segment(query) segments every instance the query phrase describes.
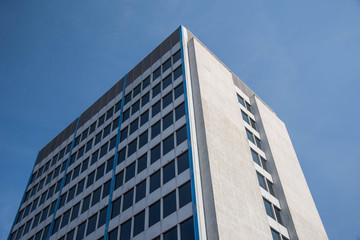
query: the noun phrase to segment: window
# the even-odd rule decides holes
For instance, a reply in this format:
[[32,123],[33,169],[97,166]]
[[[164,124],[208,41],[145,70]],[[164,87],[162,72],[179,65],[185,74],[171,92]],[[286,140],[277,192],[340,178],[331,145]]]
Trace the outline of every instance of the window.
[[241,112],[243,120],[249,124],[250,124],[248,115],[244,112],[241,110]]
[[75,230],[73,230],[69,232],[66,237],[66,240],[73,240],[74,238]]
[[68,197],[67,202],[69,202],[73,199],[75,194],[76,186],[75,186],[71,188],[68,193]]
[[96,122],[95,122],[90,126],[89,131],[89,135],[95,131],[96,126]]
[[82,208],[82,213],[83,213],[89,209],[91,195],[88,195],[88,196],[84,198]]
[[175,87],[174,91],[175,95],[175,99],[176,99],[181,96],[184,92],[183,84],[182,83],[180,84],[176,87]]
[[150,96],[149,92],[145,94],[141,99],[141,107],[142,107],[148,103],[149,101],[149,94]]
[[195,240],[194,227],[193,220],[192,216],[191,218],[185,221],[180,224],[180,231],[181,239],[191,240]]
[[169,152],[174,149],[174,136],[173,134],[171,135],[164,140],[163,141],[163,145],[162,143],[163,149],[163,155],[165,155]]
[[108,147],[108,143],[104,144],[101,148],[100,157],[101,158],[107,154]]
[[127,109],[127,110],[123,112],[122,121],[123,122],[124,122],[129,118],[130,110],[131,109]]
[[274,206],[275,213],[277,221],[281,224],[283,224],[280,211],[282,211],[280,209]]
[[133,104],[131,108],[131,115],[135,114],[139,109],[140,107],[140,100],[139,100]]
[[267,183],[269,191],[271,195],[275,196],[273,185],[268,179],[267,182]]
[[119,117],[118,117],[111,123],[113,124],[112,127],[112,131],[113,131],[118,127],[119,123]]
[[121,197],[119,197],[119,198],[113,201],[111,210],[112,210],[111,214],[111,218],[113,218],[119,215],[120,213],[120,207],[121,201]]
[[175,161],[171,161],[171,162],[167,164],[167,165],[163,167],[163,184],[167,183],[168,182],[174,178],[175,176]]
[[127,167],[126,168],[126,173],[125,182],[129,181],[131,179],[135,176],[135,162],[133,163]]
[[102,176],[103,178],[105,167],[105,163],[103,164],[97,168],[96,173],[96,181],[100,179]]
[[153,81],[160,76],[161,72],[161,71],[160,67],[156,69],[153,73]]
[[116,145],[117,140],[117,136],[115,135],[110,141],[109,151],[111,151]]
[[101,227],[102,226],[106,223],[107,211],[108,206],[107,208],[107,206],[105,207],[104,208],[100,210],[98,223],[97,228]]
[[159,101],[153,105],[152,108],[152,117],[154,117],[156,115],[160,112],[160,107],[161,103],[160,105],[161,102]]
[[85,183],[84,185],[85,181],[84,179],[80,181],[77,186],[77,190],[76,195],[79,195],[83,190]]
[[121,129],[120,136],[120,142],[122,142],[122,141],[126,140],[128,132],[128,127],[126,126],[122,131]]
[[122,224],[121,225],[120,236],[120,240],[130,240],[131,236],[131,219],[128,220]]
[[257,130],[256,126],[256,122],[252,119],[250,117],[250,122],[252,127],[256,130]]
[[144,197],[145,199],[146,193],[146,180],[143,181],[136,185],[136,195],[135,202],[137,202],[143,199]]
[[187,140],[187,132],[186,125],[184,125],[184,126],[177,130],[176,133],[176,138],[177,146],[179,145],[186,140]]
[[168,216],[174,212],[176,211],[176,191],[174,191],[172,192],[163,198],[163,218],[164,218]]
[[149,112],[148,110],[142,114],[140,118],[140,126],[143,126],[147,121],[148,123],[149,117]]
[[93,195],[92,202],[91,206],[93,206],[99,202],[100,200],[100,198],[102,187],[100,187],[94,191]]
[[150,227],[160,221],[160,201],[157,201],[149,207],[149,227]]
[[153,86],[152,93],[152,98],[154,98],[160,93],[161,89],[161,84],[160,83],[158,84],[154,87]]
[[171,111],[170,113],[165,116],[162,120],[162,129],[163,131],[169,127],[173,124],[173,112]]
[[263,169],[264,168],[267,172],[268,170],[267,162],[264,158],[260,157]]
[[162,72],[164,72],[171,67],[171,58],[169,58],[169,59],[165,61],[162,65]]
[[116,103],[115,108],[115,113],[119,111],[121,107],[121,99],[120,101]]
[[265,182],[265,180],[264,176],[263,176],[257,172],[256,171],[258,180],[260,186],[264,189],[267,190]]
[[79,175],[80,169],[80,165],[79,165],[76,167],[75,168],[73,172],[72,179],[74,179]]
[[127,155],[128,157],[132,155],[132,154],[136,152],[137,148],[137,138],[131,142],[128,146],[128,153]]
[[173,60],[173,64],[177,62],[181,57],[181,51],[179,50],[172,56]]
[[103,134],[103,138],[104,138],[109,135],[109,134],[111,130],[111,122],[109,125],[104,128]]
[[88,176],[87,181],[87,186],[85,187],[88,187],[92,185],[94,181],[95,173],[95,171],[93,172]]
[[88,224],[87,231],[86,235],[90,235],[93,231],[94,232],[96,227],[97,213],[96,214],[90,217],[88,221]]
[[114,156],[111,157],[111,158],[107,160],[106,167],[106,173],[107,173],[113,170],[114,160]]
[[276,231],[271,228],[271,235],[272,233],[273,240],[282,240],[280,238],[280,234]]
[[263,199],[264,201],[264,203],[267,215],[274,219],[275,221],[275,217],[272,209],[271,203],[265,199]]
[[131,101],[132,95],[131,97],[131,92],[129,93],[125,96],[125,104],[124,102],[125,105]]
[[103,115],[99,118],[98,125],[97,127],[101,126],[103,124],[105,119],[105,115]]
[[124,172],[122,171],[116,175],[115,182],[115,189],[120,188],[118,187],[122,186],[123,182],[123,178]]
[[162,80],[162,90],[163,90],[169,86],[170,84],[171,86],[172,80],[172,75],[170,74]]
[[158,144],[158,145],[152,148],[151,151],[151,164],[155,162],[159,159],[160,159],[160,144]]
[[163,234],[163,240],[177,240],[177,228],[175,225],[175,227],[169,230]]
[[243,98],[241,96],[237,95],[238,101],[238,102],[244,106],[245,108],[245,103]]
[[180,187],[179,188],[179,204],[180,208],[184,206],[192,201],[191,189],[191,185],[190,182],[188,182],[186,183]]
[[138,128],[138,119],[134,120],[130,125],[130,134],[134,133]]
[[185,115],[185,104],[183,103],[181,104],[177,107],[176,107],[175,111],[175,115],[176,121],[178,120]]
[[[59,217],[56,219],[55,219],[53,227],[52,234],[56,233],[58,231],[60,224],[61,216]],[[33,223],[32,230],[35,226],[36,228],[36,224],[34,227],[35,222],[37,225],[36,219],[36,215]]]
[[102,132],[101,132],[97,134],[95,138],[95,145],[101,141],[101,136]]
[[88,158],[82,162],[81,171],[82,174],[88,167],[89,162],[89,158]]
[[189,167],[189,158],[187,150],[186,152],[181,155],[177,157],[177,161],[178,173],[179,174],[188,169]]
[[140,93],[141,89],[141,84],[140,84],[136,86],[133,91],[133,99],[135,97]]
[[175,80],[182,75],[182,66],[179,66],[178,68],[174,70],[173,74],[174,76],[174,80]]
[[[47,218],[49,210],[49,207],[47,207],[43,210],[42,215],[40,221],[41,222],[45,220]],[[26,231],[26,228],[25,229]]]
[[148,85],[149,87],[150,81],[150,76],[149,76],[145,78],[142,83],[142,90],[144,90]]
[[247,102],[245,102],[246,106],[246,108],[250,113],[251,111],[251,105]]
[[132,189],[130,190],[126,193],[124,195],[123,206],[122,211],[124,211],[131,207],[133,203],[133,200],[134,190]]
[[147,144],[148,140],[148,131],[146,130],[145,132],[140,135],[139,140],[139,149],[142,147],[146,144]]
[[255,141],[252,133],[247,129],[246,128],[246,133],[249,141],[250,141],[255,144]]
[[151,127],[151,139],[155,138],[156,136],[160,134],[160,121],[156,123]]
[[85,227],[86,221],[84,222],[83,223],[79,225],[77,233],[76,240],[80,240],[84,239]]
[[137,173],[139,173],[143,171],[143,170],[147,168],[147,154],[146,154],[142,156],[137,160]]
[[160,170],[154,173],[150,176],[150,193],[151,193],[160,187]]
[[68,211],[64,213],[62,220],[61,227],[62,228],[68,224],[70,215],[70,210],[68,210]]
[[71,221],[77,218],[79,211],[80,207],[80,203],[79,203],[75,205],[72,210]]
[[262,149],[261,142],[261,140],[259,138],[255,137],[255,141],[258,148]]
[[114,108],[113,107],[107,111],[106,116],[106,120],[110,119],[113,115],[113,110]]
[[145,219],[145,211],[143,211],[141,212],[136,215],[135,214],[134,221],[134,227],[133,236],[135,236],[144,231]]
[[126,147],[124,147],[124,148],[120,150],[118,154],[118,158],[117,165],[118,165],[124,161],[125,161],[126,155]]
[[254,162],[258,164],[260,166],[261,166],[258,154],[252,149],[251,150],[252,157],[254,161]]
[[111,184],[111,180],[107,181],[104,185],[103,191],[102,198],[103,199],[109,195],[110,191]]
[[171,92],[167,94],[167,95],[162,98],[163,105],[162,108],[164,109],[172,103],[172,90]]

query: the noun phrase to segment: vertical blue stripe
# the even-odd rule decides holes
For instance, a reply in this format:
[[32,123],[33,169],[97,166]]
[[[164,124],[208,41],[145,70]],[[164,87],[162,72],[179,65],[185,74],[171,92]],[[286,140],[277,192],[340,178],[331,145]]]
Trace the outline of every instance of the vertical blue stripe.
[[194,174],[193,163],[192,150],[191,143],[190,126],[189,115],[188,104],[187,93],[186,80],[185,71],[184,52],[183,37],[182,30],[182,26],[180,26],[179,29],[180,39],[181,53],[182,61],[183,83],[184,89],[185,107],[186,117],[186,121],[188,140],[188,148],[190,168],[191,184],[192,199],[193,211],[194,229],[195,235],[195,239],[199,239],[199,228],[196,203],[196,196],[195,189]]
[[77,131],[78,125],[80,118],[81,117],[77,118],[76,128],[75,129],[73,138],[69,153],[68,160],[67,158],[66,166],[64,172],[64,173],[59,191],[58,197],[56,203],[52,219],[50,227],[48,231],[47,240],[50,238],[54,223],[54,221],[56,214],[60,201],[62,188],[63,188],[65,181],[67,170],[68,167],[70,162],[72,150],[74,146],[75,139]]
[[32,171],[28,180],[27,187],[26,185],[25,193],[24,193],[21,201],[16,215],[11,228],[10,231],[9,235],[7,239],[9,240],[11,235],[11,233],[15,224],[16,221],[18,217],[21,206],[23,203],[25,196],[26,193],[28,189],[27,188],[29,187],[32,176],[37,162],[38,158],[40,152],[38,152],[36,159],[36,160],[33,166]]
[[115,172],[117,164],[118,152],[118,147],[120,140],[120,132],[122,120],[122,116],[124,103],[125,99],[125,94],[126,82],[127,74],[125,74],[123,86],[122,97],[118,126],[117,138],[116,139],[115,153],[114,157],[112,175],[111,184],[109,196],[109,201],[107,210],[107,214],[105,227],[104,236],[103,240],[107,240],[108,234],[108,228],[110,220],[111,215],[112,203],[112,196],[114,188],[115,180]]

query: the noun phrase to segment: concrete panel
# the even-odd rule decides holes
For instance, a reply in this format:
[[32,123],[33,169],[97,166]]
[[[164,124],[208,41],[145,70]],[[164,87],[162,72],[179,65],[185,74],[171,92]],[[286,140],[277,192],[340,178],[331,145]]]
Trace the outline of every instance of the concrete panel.
[[260,191],[250,150],[236,96],[231,72],[220,62],[196,39],[192,38],[188,43],[189,61],[193,93],[194,109],[197,133],[198,149],[204,206],[207,237],[209,239],[272,239]]
[[[276,168],[277,174],[272,173],[275,185],[281,184],[286,203],[282,204],[290,214],[294,226],[288,226],[290,237],[293,239],[307,240],[312,239],[320,240],[328,238],[319,215],[297,158],[295,151],[293,147],[285,125],[260,99],[255,96],[254,101],[257,107],[256,119],[261,121],[262,129],[266,137],[262,136],[262,140],[266,141],[272,156],[271,157]],[[281,204],[282,199],[279,200]]]

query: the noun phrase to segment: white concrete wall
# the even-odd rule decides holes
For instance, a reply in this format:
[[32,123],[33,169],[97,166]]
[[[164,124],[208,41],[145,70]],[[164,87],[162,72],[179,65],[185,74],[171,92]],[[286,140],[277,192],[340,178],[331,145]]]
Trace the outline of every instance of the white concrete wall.
[[280,202],[284,202],[283,206],[290,214],[293,223],[288,226],[289,233],[292,239],[308,240],[312,239],[317,240],[328,239],[328,238],[317,210],[299,163],[285,125],[259,98],[255,96],[252,103],[256,105],[258,112],[254,113],[257,120],[262,127],[261,132],[262,141],[267,142],[269,149],[265,150],[270,153],[274,166],[277,169],[272,169],[272,173],[274,180],[275,185],[278,191],[281,184],[285,199],[280,198]]

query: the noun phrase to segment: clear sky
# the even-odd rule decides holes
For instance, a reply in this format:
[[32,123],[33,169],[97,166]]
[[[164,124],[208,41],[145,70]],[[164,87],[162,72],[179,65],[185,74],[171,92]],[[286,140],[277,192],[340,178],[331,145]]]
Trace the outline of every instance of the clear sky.
[[360,116],[360,0],[278,1],[259,0],[249,1],[221,1],[159,0],[148,1],[130,0],[87,1],[50,0],[42,1],[0,0],[0,239],[6,239],[20,202],[38,151],[104,93],[181,24],[188,28],[216,55],[268,104],[286,124],[314,199],[330,239],[355,239],[360,233],[360,156],[359,152]]

